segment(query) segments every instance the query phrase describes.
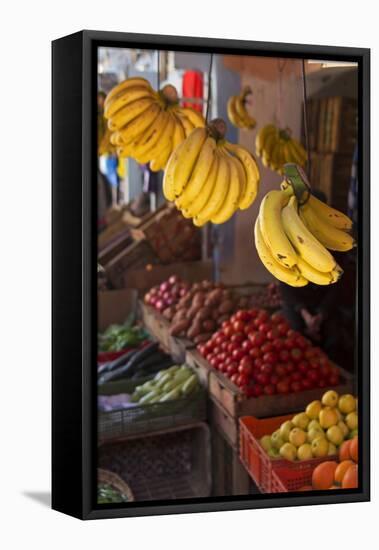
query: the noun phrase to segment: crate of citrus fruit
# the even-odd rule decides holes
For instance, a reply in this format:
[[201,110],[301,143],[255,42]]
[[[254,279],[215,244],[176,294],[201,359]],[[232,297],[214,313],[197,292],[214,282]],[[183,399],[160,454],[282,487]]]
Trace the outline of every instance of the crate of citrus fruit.
[[335,461],[346,440],[352,440],[358,433],[358,423],[357,400],[352,394],[339,395],[333,389],[323,394],[320,400],[315,400],[308,404],[305,410],[294,415],[280,416],[261,420],[251,416],[240,417],[240,458],[251,476],[262,492],[275,492],[275,478],[272,472],[280,470],[282,478],[287,474],[298,481],[294,484],[299,488],[305,483],[301,480],[308,479],[318,464],[327,461]]

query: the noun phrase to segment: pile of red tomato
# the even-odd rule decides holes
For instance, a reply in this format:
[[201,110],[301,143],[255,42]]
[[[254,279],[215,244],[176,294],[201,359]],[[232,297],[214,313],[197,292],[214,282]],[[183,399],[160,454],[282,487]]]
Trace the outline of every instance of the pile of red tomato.
[[197,346],[198,352],[216,369],[228,377],[249,397],[257,397],[264,395],[295,393],[316,388],[323,388],[338,385],[340,380],[339,369],[331,363],[326,354],[319,347],[314,347],[310,341],[298,332],[291,329],[286,319],[279,313],[270,314],[262,309],[238,310],[221,327],[206,343]]

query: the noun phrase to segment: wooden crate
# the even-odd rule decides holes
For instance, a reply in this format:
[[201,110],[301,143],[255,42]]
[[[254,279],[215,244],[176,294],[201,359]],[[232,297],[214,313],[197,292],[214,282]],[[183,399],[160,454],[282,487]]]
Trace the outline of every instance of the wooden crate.
[[182,338],[173,337],[169,332],[170,324],[159,312],[152,307],[140,302],[140,308],[143,324],[153,337],[157,339],[166,352],[170,354],[175,361],[179,363],[184,363],[186,355],[187,348],[193,346],[191,342]]
[[129,280],[130,272],[133,269],[139,269],[144,268],[148,265],[154,264],[158,261],[152,249],[147,241],[140,241],[132,244],[125,249],[112,259],[109,263],[104,266],[107,277],[114,287],[115,288],[134,288]]
[[235,496],[251,494],[251,483],[250,478],[240,460],[238,452],[234,448],[230,446],[228,442],[219,431],[216,426],[211,423],[212,445],[212,496]]
[[204,387],[208,388],[209,382],[209,374],[212,368],[208,361],[202,357],[195,347],[187,349],[186,354],[185,361],[188,365],[192,367],[197,374],[199,379]]
[[162,264],[183,260],[190,261],[200,259],[201,251],[201,245],[200,230],[194,226],[191,220],[185,219],[175,207],[166,204],[155,212],[147,221],[136,228],[131,230],[132,236],[135,241],[147,240],[149,243]]
[[308,403],[314,400],[320,399],[321,395],[328,390],[332,389],[341,394],[348,393],[354,393],[354,389],[353,376],[339,366],[343,381],[340,385],[333,387],[319,388],[285,395],[263,396],[256,398],[246,398],[237,386],[216,370],[212,369],[209,375],[209,393],[212,399],[219,403],[225,411],[235,418],[251,415],[260,418],[268,417],[297,412],[304,409]]
[[215,426],[232,448],[238,452],[239,444],[239,426],[238,419],[234,417],[227,413],[219,403],[215,400],[211,398],[209,401],[209,414],[211,423]]

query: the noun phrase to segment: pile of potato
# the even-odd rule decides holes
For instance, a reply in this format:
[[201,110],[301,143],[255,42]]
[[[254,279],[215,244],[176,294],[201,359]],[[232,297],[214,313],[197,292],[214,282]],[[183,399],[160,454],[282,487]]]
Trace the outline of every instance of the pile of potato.
[[239,306],[240,298],[234,295],[231,290],[225,289],[222,284],[208,281],[193,284],[187,293],[175,304],[166,308],[163,312],[164,317],[171,322],[170,332],[171,336],[185,337],[191,340],[196,344],[206,342],[221,325],[223,321],[227,320],[232,312],[236,310]]

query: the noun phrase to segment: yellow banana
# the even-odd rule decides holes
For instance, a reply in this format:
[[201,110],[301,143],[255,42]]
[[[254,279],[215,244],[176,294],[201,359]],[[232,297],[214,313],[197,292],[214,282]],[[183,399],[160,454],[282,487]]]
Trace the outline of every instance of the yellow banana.
[[220,209],[227,195],[230,182],[230,167],[225,157],[217,150],[218,164],[218,169],[215,184],[208,200],[202,209],[193,219],[193,223],[198,226],[201,226],[208,222]]
[[318,199],[314,196],[310,195],[308,203],[317,217],[328,223],[336,228],[344,230],[350,230],[352,227],[352,222],[350,218],[343,213],[335,209],[323,202]]
[[196,160],[207,137],[207,130],[204,128],[198,128],[193,130],[189,136],[174,150],[168,162],[163,181],[163,189],[164,195],[167,200],[174,201],[182,192],[189,178]]
[[151,100],[151,98],[142,98],[131,103],[126,107],[120,111],[116,113],[113,117],[108,120],[108,126],[111,131],[122,129],[126,125],[154,104],[158,107],[158,103]]
[[246,107],[244,97],[240,96],[237,96],[234,103],[235,109],[238,116],[241,120],[245,127],[249,128],[250,129],[254,128],[256,125],[256,121],[254,118],[250,116],[246,109]]
[[218,171],[219,161],[219,156],[214,154],[214,159],[209,173],[204,184],[200,190],[198,194],[191,204],[182,212],[185,217],[193,217],[197,216],[207,203],[210,197],[215,186]]
[[172,113],[173,116],[175,121],[175,126],[173,136],[173,150],[177,148],[184,140],[186,136],[182,125],[181,122],[175,114],[176,113]]
[[204,127],[205,125],[205,120],[203,116],[200,112],[193,109],[189,107],[187,108],[181,107],[179,108],[181,113],[184,117],[185,117],[191,122],[194,127]]
[[187,117],[183,115],[180,108],[177,107],[173,109],[173,110],[181,122],[184,129],[184,131],[187,138],[195,128],[195,127],[192,123]]
[[297,203],[296,198],[292,196],[287,205],[282,210],[282,216],[281,216],[283,227],[293,246],[304,260],[314,268],[324,273],[332,271],[335,267],[336,263],[333,257],[330,253],[312,234],[303,223],[297,211]]
[[305,160],[304,158],[295,147],[294,140],[290,139],[289,139],[287,143],[287,147],[291,161],[289,162],[294,162],[300,165],[300,166],[304,166],[305,164]]
[[202,147],[199,155],[194,165],[191,175],[187,184],[182,192],[178,197],[175,203],[179,209],[188,208],[188,207],[198,195],[208,177],[215,155],[216,143],[213,137],[207,137]]
[[[154,121],[149,130],[147,130],[145,134],[144,132],[141,138],[133,142],[132,145],[134,147],[136,156],[142,157],[150,152],[159,142],[161,135],[164,131],[168,124],[170,119],[168,113],[165,111],[161,111],[158,116]],[[145,161],[148,162],[149,158]]]
[[244,122],[239,116],[236,109],[236,102],[237,96],[232,96],[228,99],[227,106],[227,111],[228,117],[232,124],[238,128],[243,128],[247,125]]
[[119,130],[119,133],[125,144],[129,144],[139,137],[144,132],[151,126],[159,115],[160,111],[159,106],[155,103],[153,103],[144,111]]
[[320,285],[327,285],[331,284],[335,282],[331,272],[326,273],[318,271],[309,264],[299,256],[298,259],[297,266],[301,274],[309,281],[315,284]]
[[333,280],[333,282],[337,282],[342,276],[344,272],[342,268],[337,264],[336,263],[336,267],[331,271],[331,275]]
[[238,160],[234,158],[228,153],[221,148],[221,152],[229,165],[230,174],[229,183],[229,188],[226,196],[220,208],[211,218],[212,223],[217,224],[223,223],[230,219],[238,208],[241,191],[240,175],[238,165]]
[[[159,139],[158,140],[153,147],[148,150],[144,155],[139,155],[139,163],[146,163],[151,161],[158,157],[162,157],[161,156],[162,151],[166,149],[169,144],[170,148],[170,153],[172,149],[172,138],[174,125],[175,123],[173,118],[170,113],[166,113],[168,116],[167,124],[165,124],[162,130],[159,135]],[[160,163],[154,163],[154,166],[160,166]]]
[[288,238],[284,230],[281,219],[282,208],[287,204],[289,197],[286,191],[272,190],[266,194],[261,203],[259,213],[261,230],[267,245],[276,261],[288,268],[292,267],[296,264],[297,256],[296,252]]
[[287,268],[276,261],[265,241],[263,237],[260,225],[260,216],[256,220],[254,232],[255,240],[255,245],[259,256],[263,264],[272,275],[279,280],[291,286],[298,287],[304,286],[308,284],[308,281],[303,277],[301,275],[297,267]]
[[147,98],[156,99],[156,95],[154,91],[150,90],[143,86],[136,86],[128,89],[120,96],[109,102],[106,106],[104,112],[104,116],[108,119],[115,115],[116,112],[123,108],[127,108],[127,105],[134,101],[138,99]]
[[145,79],[141,77],[133,77],[125,80],[113,88],[107,95],[104,102],[104,107],[107,107],[110,102],[120,95],[122,95],[125,91],[129,89],[137,86],[144,87],[150,91],[154,91],[153,90],[149,82]]
[[308,203],[300,208],[300,216],[305,225],[307,226],[310,231],[324,246],[330,250],[345,252],[350,250],[354,247],[355,242],[352,236],[344,231],[334,227],[317,216]]
[[172,150],[172,137],[163,147],[162,149],[157,156],[157,157],[150,161],[150,169],[154,172],[156,172],[163,169],[166,165],[169,157]]
[[247,209],[254,201],[257,195],[259,189],[260,175],[258,166],[253,156],[249,152],[248,150],[241,146],[226,142],[225,147],[228,151],[232,152],[241,162],[244,168],[246,176],[246,186],[240,201],[239,208],[243,210]]
[[272,133],[276,133],[277,131],[276,127],[274,125],[270,124],[262,128],[257,134],[255,143],[256,147],[256,153],[260,156],[262,153],[264,145],[264,143],[267,137]]

